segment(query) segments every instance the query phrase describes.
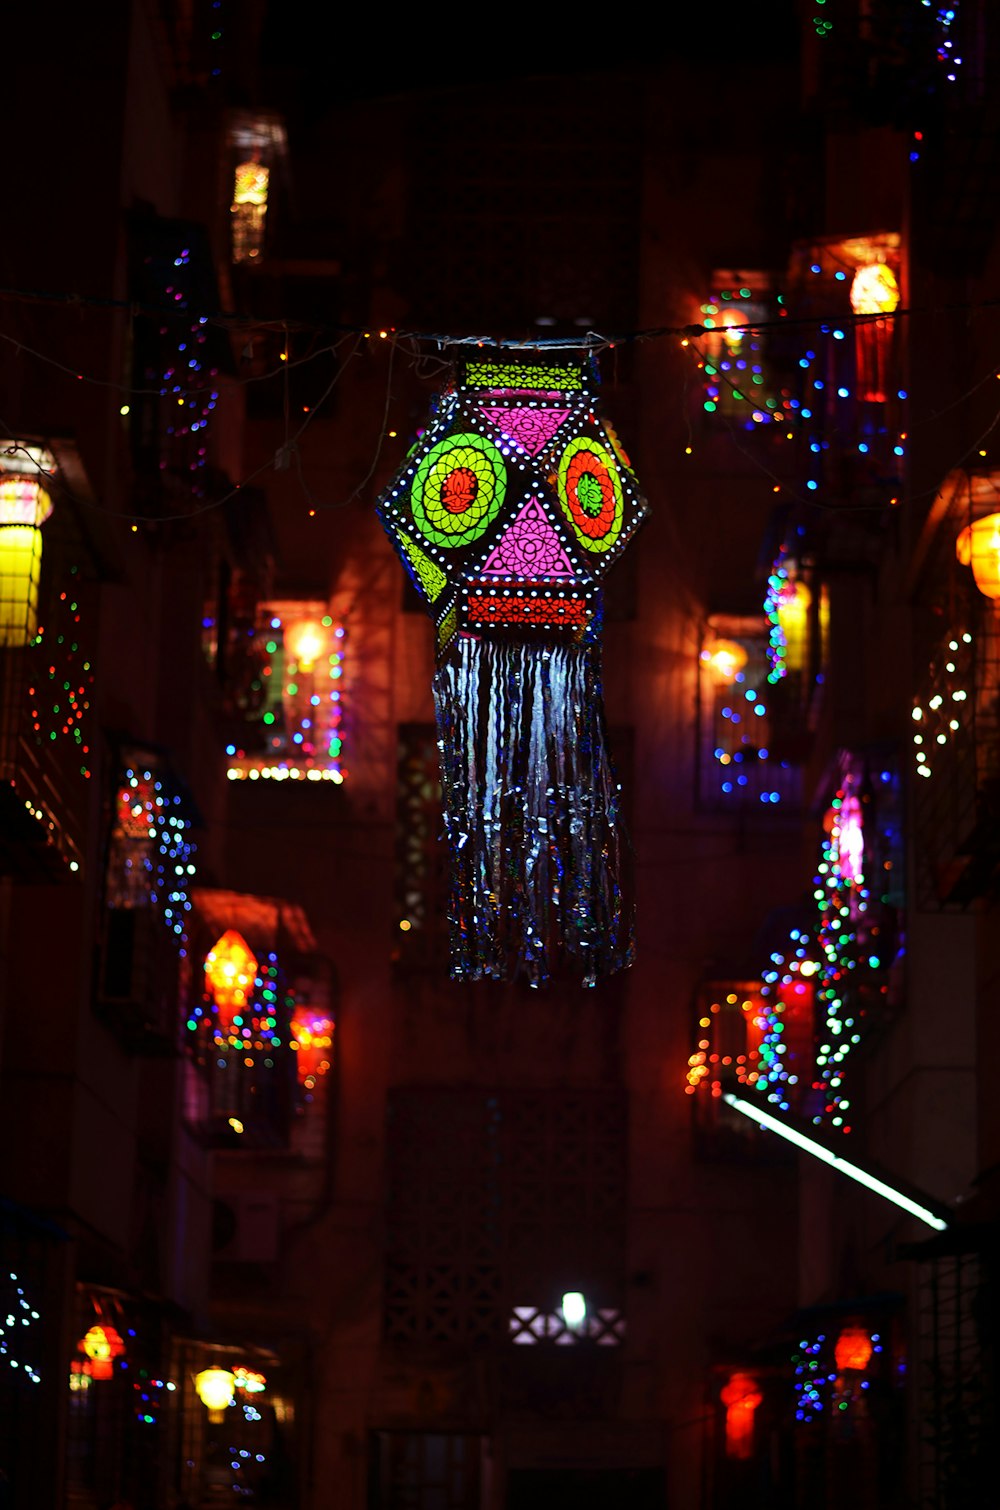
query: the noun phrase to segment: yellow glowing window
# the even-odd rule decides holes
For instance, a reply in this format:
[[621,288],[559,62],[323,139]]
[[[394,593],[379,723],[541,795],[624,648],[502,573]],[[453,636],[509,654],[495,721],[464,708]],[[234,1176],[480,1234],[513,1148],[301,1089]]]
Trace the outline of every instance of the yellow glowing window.
[[231,207],[233,242],[233,262],[257,260],[262,254],[268,201],[269,168],[260,162],[246,161],[236,166],[234,177],[233,196]]

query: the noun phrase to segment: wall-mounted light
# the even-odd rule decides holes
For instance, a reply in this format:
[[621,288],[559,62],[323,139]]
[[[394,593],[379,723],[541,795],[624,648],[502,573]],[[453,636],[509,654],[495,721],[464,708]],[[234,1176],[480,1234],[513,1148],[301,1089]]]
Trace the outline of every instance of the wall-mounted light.
[[564,1323],[569,1330],[579,1333],[583,1331],[587,1320],[587,1308],[584,1295],[579,1292],[565,1292],[561,1300],[561,1310]]
[[211,1367],[198,1373],[195,1377],[195,1388],[199,1398],[210,1412],[219,1412],[225,1410],[233,1401],[234,1396],[235,1376],[231,1371],[218,1367]]
[[731,1093],[725,1093],[723,1098],[726,1103],[755,1123],[776,1133],[794,1145],[912,1215],[937,1231],[947,1230],[949,1224],[926,1207],[887,1183],[840,1156],[833,1153],[818,1142],[779,1120],[752,1103]]
[[961,565],[971,565],[976,585],[981,593],[993,600],[1000,600],[1000,513],[992,513],[966,526],[956,538],[956,556]]
[[701,653],[701,660],[707,667],[714,681],[721,685],[731,683],[747,664],[748,654],[744,646],[732,639],[718,638],[711,641]]

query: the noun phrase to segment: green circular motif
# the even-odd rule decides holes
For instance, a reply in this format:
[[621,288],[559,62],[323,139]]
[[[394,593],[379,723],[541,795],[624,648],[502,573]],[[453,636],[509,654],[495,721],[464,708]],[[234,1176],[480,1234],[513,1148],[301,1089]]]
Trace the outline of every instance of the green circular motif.
[[452,549],[464,547],[476,541],[496,518],[503,503],[506,489],[506,467],[499,451],[488,439],[473,433],[452,435],[437,443],[425,456],[418,466],[411,489],[411,506],[414,522],[425,537],[437,546]]
[[620,538],[624,515],[624,499],[617,464],[610,451],[598,441],[585,436],[576,436],[566,447],[559,464],[556,482],[559,502],[574,531],[579,544],[590,552],[603,553],[613,548]]
[[603,495],[598,481],[591,473],[585,473],[581,476],[577,489],[577,496],[580,506],[589,517],[597,517],[600,513],[603,506]]

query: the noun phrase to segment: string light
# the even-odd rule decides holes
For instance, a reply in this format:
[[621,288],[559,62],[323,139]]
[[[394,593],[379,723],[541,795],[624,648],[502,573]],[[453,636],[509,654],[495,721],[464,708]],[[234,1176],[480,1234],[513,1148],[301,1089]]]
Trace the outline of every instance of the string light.
[[17,1273],[9,1270],[7,1276],[9,1286],[6,1300],[0,1303],[0,1360],[5,1361],[11,1370],[35,1384],[41,1383],[41,1376],[35,1364],[25,1360],[22,1353],[22,1343],[37,1343],[35,1323],[40,1322],[40,1313],[32,1307]]

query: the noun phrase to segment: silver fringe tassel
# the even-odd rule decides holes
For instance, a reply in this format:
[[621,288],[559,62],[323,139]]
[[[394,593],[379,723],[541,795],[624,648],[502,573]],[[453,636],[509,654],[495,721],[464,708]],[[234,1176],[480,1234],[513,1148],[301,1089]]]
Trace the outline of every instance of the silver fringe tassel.
[[510,980],[522,976],[534,987],[570,973],[586,986],[633,963],[632,905],[622,900],[620,790],[607,752],[597,646],[556,646],[462,636],[435,674],[434,689],[447,837],[451,848],[451,977],[460,980]]

